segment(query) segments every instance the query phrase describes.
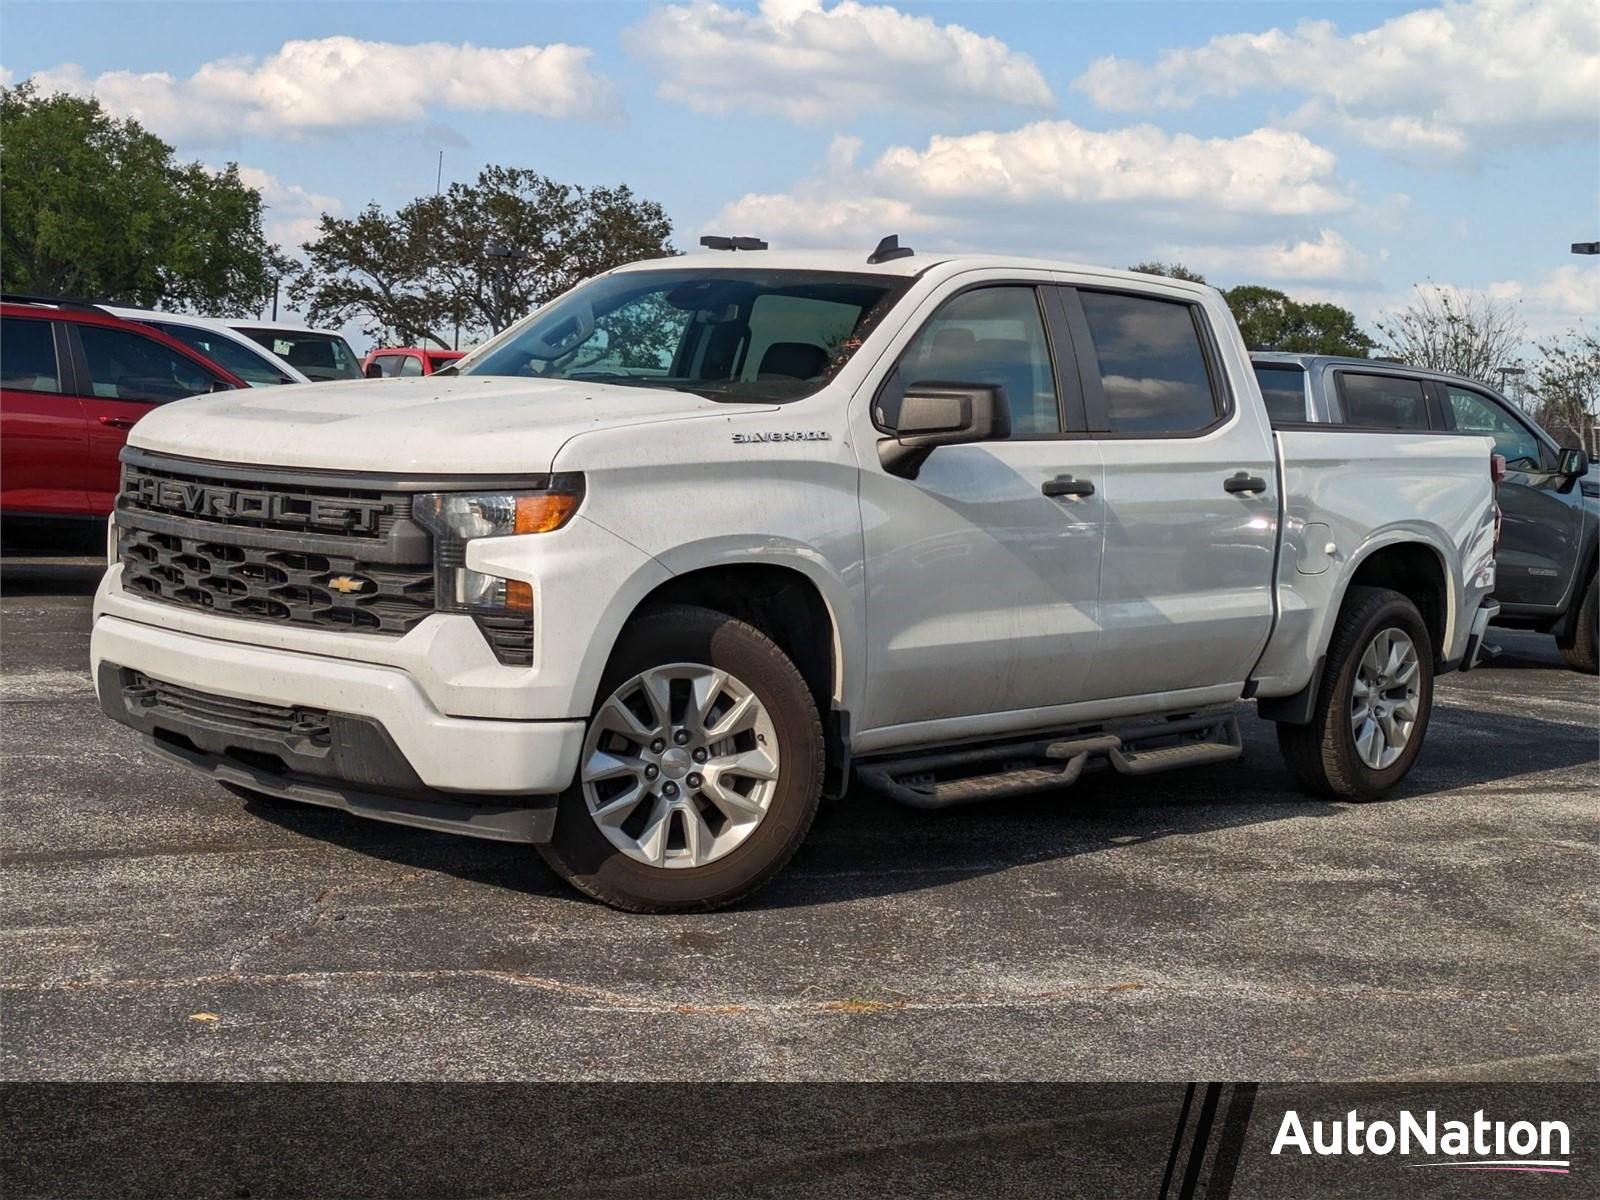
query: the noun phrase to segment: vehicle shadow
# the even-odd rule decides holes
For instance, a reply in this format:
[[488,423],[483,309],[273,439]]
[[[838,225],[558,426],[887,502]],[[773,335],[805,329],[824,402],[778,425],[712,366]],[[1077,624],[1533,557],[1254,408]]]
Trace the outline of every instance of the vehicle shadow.
[[103,559],[83,559],[41,558],[7,553],[0,560],[0,596],[86,596],[93,595],[106,568]]
[[[933,813],[906,808],[859,786],[843,799],[825,802],[806,843],[780,877],[741,908],[782,909],[917,892],[1038,862],[1117,852],[1145,842],[1290,819],[1360,822],[1367,806],[1320,800],[1298,793],[1280,761],[1271,725],[1245,716],[1246,756],[1236,763],[1143,778],[1093,772],[1071,788]],[[1579,726],[1444,705],[1416,768],[1387,806],[1446,801],[1453,791],[1596,762],[1592,731]],[[247,810],[286,829],[410,868],[442,871],[471,882],[532,894],[578,897],[541,864],[527,846],[482,842],[373,823],[330,810],[251,798]]]

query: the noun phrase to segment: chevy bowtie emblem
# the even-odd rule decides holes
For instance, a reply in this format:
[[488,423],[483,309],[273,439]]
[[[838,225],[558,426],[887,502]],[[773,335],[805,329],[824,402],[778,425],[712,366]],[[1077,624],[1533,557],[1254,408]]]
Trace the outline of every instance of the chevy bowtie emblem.
[[341,575],[330,578],[327,583],[328,587],[342,594],[348,595],[359,593],[367,587],[368,581],[362,578],[345,575]]

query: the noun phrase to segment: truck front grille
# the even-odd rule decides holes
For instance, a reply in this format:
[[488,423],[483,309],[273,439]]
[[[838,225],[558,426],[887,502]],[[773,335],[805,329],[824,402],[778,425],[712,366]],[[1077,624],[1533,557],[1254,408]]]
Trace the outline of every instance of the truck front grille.
[[433,565],[388,567],[349,557],[312,553],[302,550],[274,550],[229,543],[218,530],[203,538],[119,526],[118,536],[124,588],[155,599],[240,617],[401,635],[434,611]]
[[165,682],[136,671],[123,671],[123,694],[127,703],[192,724],[196,724],[269,738],[305,738],[315,745],[327,745],[331,739],[329,714],[325,710],[283,706],[222,696]]
[[410,493],[352,486],[342,480],[325,484],[286,474],[275,480],[271,472],[161,460],[158,466],[131,456],[125,467],[115,515],[124,588],[154,600],[240,618],[393,635],[404,634],[434,611],[434,567],[430,534],[412,520]]

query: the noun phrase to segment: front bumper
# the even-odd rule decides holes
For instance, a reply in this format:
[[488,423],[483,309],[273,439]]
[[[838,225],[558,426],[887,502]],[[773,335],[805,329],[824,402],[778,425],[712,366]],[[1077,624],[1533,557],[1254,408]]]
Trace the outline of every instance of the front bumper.
[[[307,708],[338,716],[351,744],[366,747],[344,756],[322,754],[314,765],[285,751],[225,737],[215,729],[197,727],[194,712],[157,710],[164,729],[190,741],[207,761],[226,757],[229,744],[248,753],[231,755],[235,767],[250,760],[252,752],[280,755],[286,777],[361,791],[380,785],[387,792],[462,799],[496,797],[501,801],[562,792],[576,772],[585,725],[581,720],[525,721],[446,716],[437,710],[409,674],[395,668],[210,639],[104,615],[93,624],[91,662],[102,705],[110,716],[153,737],[158,728],[145,719],[153,714],[130,708],[123,693],[125,670],[213,698],[294,710]],[[405,767],[402,774],[365,775],[354,763],[392,759]],[[370,750],[383,741],[393,748],[393,755]],[[187,764],[210,770],[216,762]],[[355,731],[374,728],[381,737]],[[255,787],[260,781],[231,780]]]

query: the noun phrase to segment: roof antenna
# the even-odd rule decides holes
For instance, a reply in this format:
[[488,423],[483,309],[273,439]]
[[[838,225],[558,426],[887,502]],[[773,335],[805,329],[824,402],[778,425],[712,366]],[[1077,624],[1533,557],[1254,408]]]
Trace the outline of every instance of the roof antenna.
[[699,238],[699,245],[714,250],[739,251],[755,251],[768,249],[768,243],[758,238],[745,236],[736,236],[732,237],[711,235]]
[[914,250],[910,247],[900,247],[897,235],[888,235],[880,240],[872,254],[867,259],[868,264],[875,265],[902,258],[913,256]]

